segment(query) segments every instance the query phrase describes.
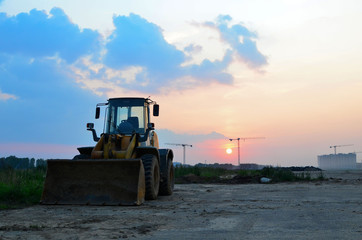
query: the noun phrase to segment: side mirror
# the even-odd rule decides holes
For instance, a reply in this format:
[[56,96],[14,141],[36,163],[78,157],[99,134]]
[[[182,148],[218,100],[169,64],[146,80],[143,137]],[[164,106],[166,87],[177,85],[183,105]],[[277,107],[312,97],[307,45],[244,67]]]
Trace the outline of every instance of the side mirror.
[[150,130],[154,130],[155,125],[153,124],[155,123],[148,123],[148,127]]
[[92,132],[93,138],[94,141],[97,142],[100,140],[99,136],[98,138],[96,132],[94,128],[94,123],[87,123],[87,130]]
[[153,116],[159,116],[159,105],[158,104],[154,104],[153,109]]
[[94,129],[94,123],[87,123],[87,130],[91,130]]
[[99,119],[100,113],[100,107],[96,107],[96,110],[95,119]]

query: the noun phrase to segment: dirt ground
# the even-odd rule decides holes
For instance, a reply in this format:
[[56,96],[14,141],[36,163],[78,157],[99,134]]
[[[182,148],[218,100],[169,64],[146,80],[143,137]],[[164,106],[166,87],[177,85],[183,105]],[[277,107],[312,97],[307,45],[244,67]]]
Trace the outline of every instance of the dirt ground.
[[206,184],[176,184],[174,195],[167,197],[161,197],[156,201],[147,201],[144,205],[136,207],[56,206],[47,206],[39,205],[22,209],[0,211],[0,239],[170,239],[174,240],[183,239],[335,239],[361,239],[362,233],[362,171],[337,171],[324,173],[330,180],[321,182],[269,184],[238,184],[228,185]]

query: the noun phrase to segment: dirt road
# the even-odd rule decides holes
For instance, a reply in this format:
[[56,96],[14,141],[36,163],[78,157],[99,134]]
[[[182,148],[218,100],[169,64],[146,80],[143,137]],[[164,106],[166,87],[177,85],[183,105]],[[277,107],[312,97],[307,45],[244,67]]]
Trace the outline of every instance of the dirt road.
[[334,172],[326,176],[334,178],[324,182],[302,183],[222,185],[192,184],[176,185],[174,195],[169,197],[161,197],[156,201],[147,201],[143,206],[135,207],[44,206],[35,206],[23,209],[0,211],[0,239],[173,239],[303,239],[360,239],[362,235],[362,171]]

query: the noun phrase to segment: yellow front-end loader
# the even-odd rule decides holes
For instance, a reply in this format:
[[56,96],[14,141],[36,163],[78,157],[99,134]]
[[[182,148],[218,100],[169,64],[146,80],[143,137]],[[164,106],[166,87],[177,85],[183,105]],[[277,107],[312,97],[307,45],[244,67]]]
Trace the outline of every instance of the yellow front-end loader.
[[153,116],[159,116],[159,105],[148,98],[110,98],[107,103],[96,104],[96,120],[100,115],[100,107],[105,105],[106,111],[104,132],[98,137],[93,123],[87,123],[87,130],[92,131],[93,139],[98,143],[93,147],[84,147],[78,148],[80,154],[71,159],[57,159],[47,160],[47,172],[41,202],[43,204],[120,205],[141,205],[145,200],[154,200],[159,195],[169,195],[173,194],[174,181],[173,152],[169,149],[159,149],[157,134],[154,130],[154,124],[150,122],[150,106],[153,105]]

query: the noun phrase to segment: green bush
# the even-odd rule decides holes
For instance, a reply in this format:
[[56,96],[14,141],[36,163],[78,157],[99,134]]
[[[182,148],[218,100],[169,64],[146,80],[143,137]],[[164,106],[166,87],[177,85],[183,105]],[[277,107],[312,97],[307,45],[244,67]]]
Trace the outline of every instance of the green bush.
[[294,181],[298,180],[296,176],[292,171],[288,169],[278,168],[268,167],[266,167],[261,170],[261,175],[262,175],[268,178],[272,179],[273,182],[287,182]]
[[255,176],[259,176],[260,174],[260,170],[239,170],[235,173],[237,173],[237,175],[245,177],[246,176],[250,176],[254,177]]

